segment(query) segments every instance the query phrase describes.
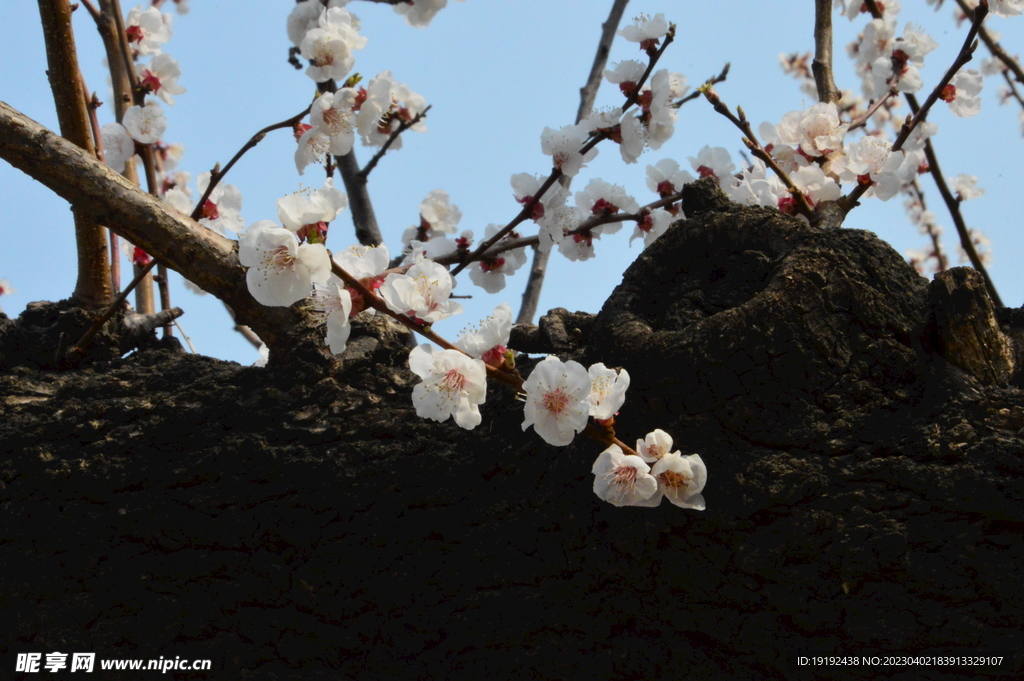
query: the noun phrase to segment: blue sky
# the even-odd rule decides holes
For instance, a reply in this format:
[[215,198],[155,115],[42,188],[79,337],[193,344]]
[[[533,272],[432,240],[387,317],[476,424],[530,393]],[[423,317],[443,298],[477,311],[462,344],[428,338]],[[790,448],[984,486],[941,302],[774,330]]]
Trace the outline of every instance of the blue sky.
[[[418,222],[418,205],[432,189],[445,189],[464,214],[460,227],[481,235],[487,223],[509,221],[518,210],[508,181],[514,173],[547,174],[551,162],[539,150],[542,129],[572,123],[610,0],[452,1],[425,30],[410,27],[387,6],[355,1],[349,6],[361,19],[368,46],[357,53],[355,70],[369,78],[386,68],[433,104],[425,134],[407,133],[403,149],[389,154],[370,177],[370,191],[385,238],[394,253],[403,230]],[[180,62],[185,89],[174,107],[163,106],[169,122],[165,141],[183,143],[187,152],[179,167],[196,175],[228,160],[256,130],[302,111],[314,92],[313,82],[288,64],[285,20],[293,1],[191,0],[191,13],[174,17],[174,36],[164,49]],[[813,105],[778,65],[779,53],[812,50],[813,12],[807,0],[718,0],[714,3],[681,3],[668,0],[632,0],[625,17],[662,12],[679,26],[677,38],[659,66],[683,73],[693,87],[732,62],[729,80],[715,88],[731,108],[741,105],[755,125]],[[962,173],[977,175],[986,195],[963,204],[966,221],[990,237],[995,258],[989,270],[1006,305],[1024,304],[1024,283],[1015,271],[1022,247],[1018,202],[1023,142],[1015,105],[997,105],[998,78],[987,78],[981,114],[971,119],[957,119],[941,104],[929,118],[940,126],[933,141],[947,178]],[[5,245],[0,254],[0,278],[8,278],[18,292],[0,297],[0,308],[14,317],[32,300],[58,300],[71,294],[75,282],[73,225],[67,204],[19,171],[0,161],[0,202],[3,206]],[[674,138],[656,152],[645,152],[638,164],[626,166],[610,142],[573,183],[577,191],[595,176],[626,187],[643,204],[656,198],[645,187],[645,166],[667,157],[683,165],[706,144],[727,148],[739,164],[740,135],[701,99],[681,108]],[[17,2],[8,5],[0,48],[0,99],[51,128],[56,126],[36,2]],[[639,240],[629,247],[630,228],[596,242],[597,258],[574,264],[554,253],[540,307],[596,312],[640,250]],[[271,134],[242,160],[225,180],[241,188],[245,223],[276,218],[275,200],[304,186],[320,186],[321,176],[312,168],[301,178],[293,164],[294,139],[284,131]],[[187,312],[180,321],[200,353],[245,363],[256,360],[256,351],[236,333],[219,300],[192,295],[173,274],[172,299]],[[899,24],[921,23],[939,44],[921,71],[927,87],[938,79],[958,51],[967,29],[952,22],[952,0],[937,13],[921,0],[905,0]],[[901,252],[926,245],[896,199],[883,203],[872,199],[849,215],[846,227],[872,229]],[[471,295],[465,315],[437,324],[436,331],[451,338],[505,300],[517,311],[525,279],[525,267],[499,295],[489,295],[464,280],[456,292]],[[76,38],[88,87],[107,99],[102,47],[88,13],[80,9],[75,16]],[[866,15],[854,23],[836,15],[836,78],[841,88],[859,88],[844,49],[866,21]],[[991,18],[988,22],[1011,54],[1024,46],[1024,18]],[[946,230],[946,249],[955,251],[955,231],[929,178],[924,178],[927,198]],[[329,246],[337,251],[354,242],[347,211],[333,224]],[[637,46],[617,38],[610,62],[639,57]],[[599,92],[598,107],[616,105],[622,97],[606,83]],[[371,158],[371,149],[356,146],[361,162]],[[112,120],[111,106],[100,109],[102,123]]]

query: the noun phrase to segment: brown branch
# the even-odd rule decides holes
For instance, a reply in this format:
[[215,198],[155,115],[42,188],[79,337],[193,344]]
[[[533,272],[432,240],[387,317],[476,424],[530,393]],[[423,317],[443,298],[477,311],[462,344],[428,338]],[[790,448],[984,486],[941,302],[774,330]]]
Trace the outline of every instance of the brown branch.
[[[1001,299],[974,245],[960,209],[960,202],[951,192],[942,173],[934,150],[930,140],[926,140],[924,150],[929,166],[929,171],[949,211],[957,231],[961,245],[968,257],[972,265],[983,277],[987,291],[994,304],[1003,307]],[[917,106],[916,99],[911,95],[906,96],[912,109]]]
[[907,100],[915,99],[911,107],[915,111],[912,120],[904,124],[892,147],[893,152],[899,150],[913,131],[921,121],[925,120],[931,108],[939,99],[944,89],[959,71],[961,67],[970,62],[977,45],[975,41],[976,35],[987,12],[987,6],[981,5],[975,15],[975,20],[961,49],[953,63],[947,70],[943,77],[931,92],[923,105],[916,107],[916,98],[911,93],[906,93]]
[[825,103],[829,102],[836,103],[841,99],[841,93],[835,84],[833,77],[833,59],[832,0],[815,0],[815,24],[814,28],[815,48],[815,54],[812,64],[812,70],[818,95],[819,102]]
[[866,126],[870,119],[875,113],[881,107],[891,98],[897,95],[897,91],[891,86],[886,94],[873,103],[860,119],[851,123],[848,128],[847,132]]
[[[52,90],[61,132],[65,138],[94,158],[96,151],[86,104],[87,98],[80,76],[74,36],[71,24],[71,11],[69,0],[38,0],[46,48],[48,67],[47,73]],[[78,263],[77,280],[73,296],[78,303],[86,307],[101,307],[107,304],[112,298],[106,231],[93,217],[74,210],[75,229]]]
[[369,193],[366,178],[361,176],[354,148],[344,155],[335,157],[336,162],[346,190],[356,236],[360,244],[366,246],[375,246],[381,244],[383,240]]
[[590,114],[603,78],[613,40],[629,0],[614,0],[612,7],[606,20],[602,25],[602,31],[597,48],[591,70],[586,83],[580,90],[580,105],[577,112],[576,123],[580,122]]
[[238,261],[236,242],[224,238],[174,210],[158,199],[143,192],[136,186],[87,153],[0,101],[0,157],[40,182],[71,203],[74,208],[95,218],[159,260],[231,306],[241,323],[248,324],[270,347],[289,347],[294,341],[294,329],[298,320],[296,311],[287,308],[261,306],[249,294],[245,279],[245,270]]

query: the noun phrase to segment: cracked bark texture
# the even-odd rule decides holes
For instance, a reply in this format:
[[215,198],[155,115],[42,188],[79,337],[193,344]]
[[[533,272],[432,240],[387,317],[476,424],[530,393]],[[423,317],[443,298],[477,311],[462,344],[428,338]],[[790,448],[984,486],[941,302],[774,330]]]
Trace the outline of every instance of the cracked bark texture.
[[[633,383],[616,428],[627,442],[661,426],[685,453],[699,452],[709,468],[706,512],[611,507],[592,496],[590,468],[599,448],[585,440],[557,450],[521,430],[521,405],[494,386],[475,432],[417,419],[408,395],[417,379],[405,369],[406,335],[385,319],[358,326],[341,372],[308,385],[283,370],[263,370],[157,349],[59,374],[11,361],[0,365],[0,549],[4,663],[14,665],[14,652],[95,651],[102,657],[198,656],[214,660],[213,679],[520,679],[524,678],[899,679],[1015,678],[1024,663],[1024,602],[1021,595],[1024,517],[1024,405],[1019,372],[995,381],[943,356],[943,319],[971,317],[1020,356],[1021,310],[989,310],[974,294],[941,296],[873,234],[851,230],[818,231],[776,212],[739,208],[700,183],[686,197],[687,216],[639,258],[597,316],[556,310],[516,334],[522,348],[628,368]],[[842,655],[998,654],[1006,656],[1002,667],[800,667],[795,658],[812,653]],[[0,349],[32,339],[20,322],[0,317]],[[937,309],[954,298],[955,316]]]

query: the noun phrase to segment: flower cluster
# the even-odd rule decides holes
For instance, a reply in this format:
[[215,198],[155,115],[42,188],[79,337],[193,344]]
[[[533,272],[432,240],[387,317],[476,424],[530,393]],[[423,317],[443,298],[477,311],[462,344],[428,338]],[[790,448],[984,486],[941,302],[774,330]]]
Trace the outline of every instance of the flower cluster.
[[[345,155],[351,150],[357,133],[365,146],[383,146],[403,124],[414,131],[425,132],[427,127],[418,119],[426,108],[425,99],[394,79],[390,71],[384,71],[375,77],[364,87],[349,86],[320,94],[311,106],[309,124],[301,124],[295,129],[298,146],[295,156],[296,167],[301,175],[307,165],[324,161],[327,155]],[[401,149],[401,137],[396,137],[389,148]]]
[[[701,492],[706,484],[707,474],[705,464],[698,454],[684,456],[679,452],[658,451],[657,456],[647,456],[641,445],[646,441],[638,441],[637,449],[641,455],[625,455],[619,445],[612,445],[602,452],[592,467],[595,495],[616,506],[657,507],[665,497],[677,507],[705,511],[705,502]],[[660,429],[646,436],[648,441],[654,438],[667,441],[666,451],[672,447],[672,439]],[[653,446],[645,451],[654,450]]]

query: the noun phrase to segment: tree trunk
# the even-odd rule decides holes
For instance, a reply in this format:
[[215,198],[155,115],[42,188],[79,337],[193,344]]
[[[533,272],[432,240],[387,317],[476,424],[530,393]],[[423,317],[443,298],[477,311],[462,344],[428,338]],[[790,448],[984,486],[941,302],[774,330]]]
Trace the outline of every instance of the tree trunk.
[[[0,377],[0,443],[4,509],[0,577],[5,650],[17,652],[95,651],[100,658],[211,658],[214,678],[369,679],[877,678],[900,673],[918,679],[1021,674],[1024,657],[1024,606],[1020,598],[1024,481],[1024,403],[1019,372],[943,357],[942,320],[978,316],[974,329],[1016,352],[1020,313],[986,309],[983,289],[943,298],[873,234],[852,230],[819,231],[775,211],[735,207],[702,181],[686,197],[687,216],[640,256],[597,316],[554,310],[538,326],[517,329],[513,345],[628,368],[633,382],[615,428],[626,442],[662,427],[684,454],[699,453],[708,465],[707,511],[612,507],[593,496],[590,468],[599,451],[586,439],[560,450],[521,430],[521,404],[493,385],[476,431],[417,419],[409,396],[416,379],[406,368],[405,336],[381,318],[355,328],[342,372],[309,385],[289,374],[157,350],[60,375],[9,364]],[[1000,666],[870,666],[861,656],[1002,655]],[[31,338],[29,324],[0,319],[0,352]],[[800,665],[799,655],[858,656],[858,666]],[[955,297],[957,316],[936,310]]]

